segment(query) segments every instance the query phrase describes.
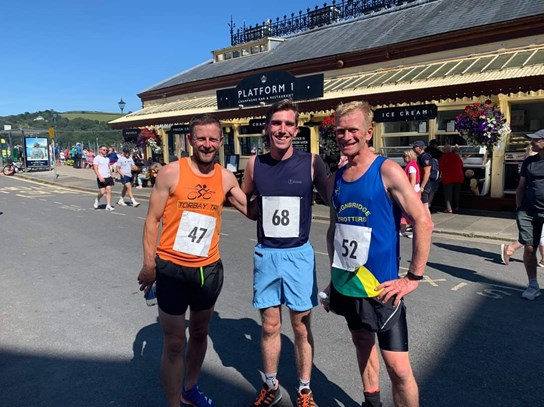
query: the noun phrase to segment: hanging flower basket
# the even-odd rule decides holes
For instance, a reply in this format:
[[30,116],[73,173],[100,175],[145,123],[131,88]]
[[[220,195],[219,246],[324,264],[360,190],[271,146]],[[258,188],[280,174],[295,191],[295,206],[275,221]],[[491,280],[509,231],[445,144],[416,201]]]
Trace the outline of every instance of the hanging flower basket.
[[465,107],[464,112],[456,116],[455,121],[455,129],[459,131],[467,140],[470,144],[486,146],[490,152],[493,147],[497,145],[503,136],[511,131],[505,120],[504,116],[496,106],[489,99],[482,103],[474,103]]
[[162,142],[160,137],[156,134],[154,130],[146,129],[148,128],[143,128],[140,132],[137,141],[137,146],[143,148],[149,146],[154,153],[160,153],[162,150]]
[[330,168],[335,168],[339,160],[340,152],[336,141],[335,128],[335,117],[333,112],[331,115],[324,118],[322,122],[319,126],[320,140],[320,154],[324,161],[328,164]]

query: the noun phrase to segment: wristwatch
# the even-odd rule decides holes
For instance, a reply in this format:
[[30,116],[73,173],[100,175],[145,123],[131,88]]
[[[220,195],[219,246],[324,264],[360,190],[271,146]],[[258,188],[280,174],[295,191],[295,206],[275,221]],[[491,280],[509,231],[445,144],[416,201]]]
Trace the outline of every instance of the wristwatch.
[[423,279],[423,275],[417,275],[410,271],[408,271],[406,275],[406,277],[410,280],[419,281]]

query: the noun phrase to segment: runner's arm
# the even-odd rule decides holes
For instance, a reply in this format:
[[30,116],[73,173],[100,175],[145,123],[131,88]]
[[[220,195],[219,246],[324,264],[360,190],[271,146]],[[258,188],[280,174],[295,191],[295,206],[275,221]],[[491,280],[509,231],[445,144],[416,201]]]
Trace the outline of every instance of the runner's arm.
[[422,191],[424,189],[426,184],[429,182],[431,170],[431,165],[425,165],[422,169],[422,174],[420,186],[420,187]]
[[312,154],[312,175],[313,183],[325,204],[325,206],[329,204],[330,195],[327,195],[327,179],[329,172],[325,164],[319,155],[315,154]]
[[95,173],[97,178],[102,182],[104,181],[103,177],[100,174],[98,170],[98,164],[93,164],[93,169]]
[[247,216],[247,198],[246,196],[240,187],[236,178],[232,172],[224,168],[222,168],[223,185],[225,190],[226,198],[230,204],[243,214]]
[[[419,276],[423,275],[429,255],[433,225],[429,211],[423,205],[417,194],[410,184],[402,168],[396,163],[390,160],[386,160],[382,166],[382,177],[386,188],[391,197],[413,222],[414,236],[412,243],[412,255],[410,265],[409,272]],[[407,278],[403,278],[385,282],[379,285],[376,290],[383,290],[378,297],[385,302],[388,301],[391,296],[396,295],[395,306],[399,303],[401,298],[417,288],[418,282]]]
[[252,197],[255,191],[253,179],[254,172],[254,168],[256,156],[251,156],[247,162],[242,183],[241,188],[243,192],[247,198],[248,212],[247,216],[249,219],[256,220],[258,216],[257,200]]
[[179,165],[167,165],[159,173],[152,191],[150,197],[148,210],[144,226],[142,241],[143,247],[143,264],[138,276],[138,282],[142,291],[148,292],[156,278],[155,263],[156,248],[158,243],[159,229],[160,222],[165,209],[167,200],[170,194],[170,189],[172,185],[176,185],[178,179]]

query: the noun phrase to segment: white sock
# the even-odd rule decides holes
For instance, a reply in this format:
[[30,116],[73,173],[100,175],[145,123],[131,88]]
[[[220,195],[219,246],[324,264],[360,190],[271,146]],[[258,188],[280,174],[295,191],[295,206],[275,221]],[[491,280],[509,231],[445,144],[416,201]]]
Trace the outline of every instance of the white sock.
[[299,378],[299,385],[298,392],[301,392],[302,389],[310,389],[310,380],[306,381],[303,381],[303,380]]
[[265,382],[270,389],[275,389],[277,386],[277,373],[266,373],[265,376]]

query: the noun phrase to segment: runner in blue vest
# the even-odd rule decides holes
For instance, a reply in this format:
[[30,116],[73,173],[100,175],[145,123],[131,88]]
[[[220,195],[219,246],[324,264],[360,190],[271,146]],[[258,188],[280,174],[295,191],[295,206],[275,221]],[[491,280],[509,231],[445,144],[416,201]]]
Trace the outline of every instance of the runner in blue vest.
[[[382,356],[392,382],[393,396],[396,406],[415,407],[419,405],[417,384],[411,369],[408,351],[408,332],[403,297],[415,290],[424,272],[430,248],[432,221],[429,213],[422,204],[401,167],[392,160],[377,155],[369,150],[369,143],[373,135],[372,112],[367,102],[351,102],[340,106],[336,110],[336,137],[341,153],[347,157],[347,164],[330,177],[327,186],[327,196],[331,197],[331,218],[327,238],[329,255],[331,262],[331,284],[326,290],[330,299],[329,306],[332,311],[345,317],[355,346],[364,389],[365,400],[363,406],[380,407],[379,384],[379,365],[375,341],[377,335]],[[412,257],[407,277],[399,278],[399,240],[400,218],[403,211],[412,222],[414,231]]]

